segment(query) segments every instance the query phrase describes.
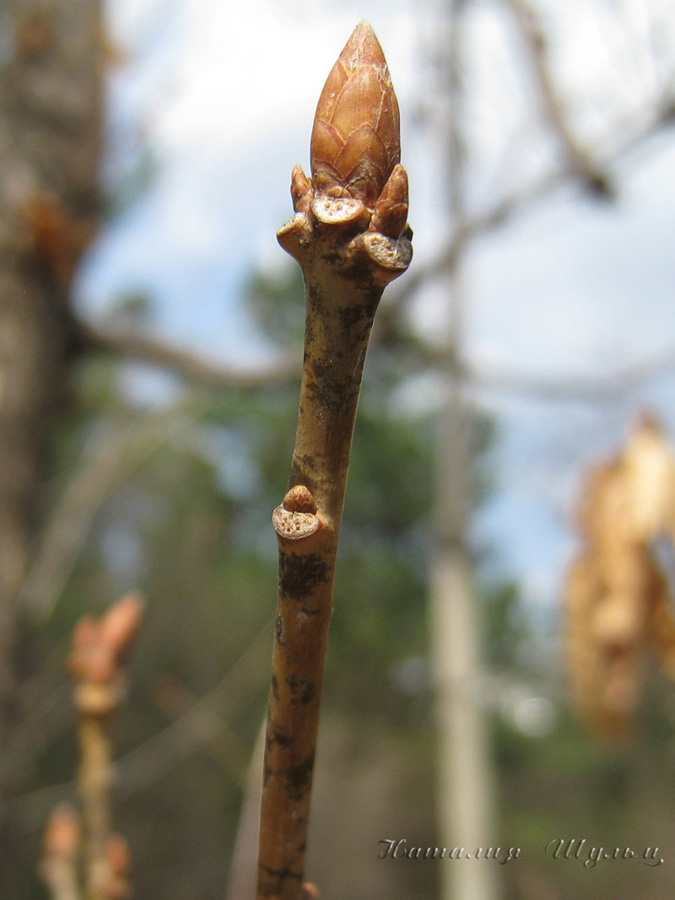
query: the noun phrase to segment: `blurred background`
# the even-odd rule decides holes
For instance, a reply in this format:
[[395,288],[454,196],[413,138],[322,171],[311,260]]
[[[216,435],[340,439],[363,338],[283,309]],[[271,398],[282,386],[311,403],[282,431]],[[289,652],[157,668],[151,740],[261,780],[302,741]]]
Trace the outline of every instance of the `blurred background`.
[[[303,333],[302,275],[276,243],[275,232],[291,216],[290,173],[296,162],[308,170],[311,120],[325,78],[358,20],[369,19],[385,51],[401,108],[403,161],[410,175],[415,257],[408,273],[385,292],[371,347],[354,443],[324,695],[308,871],[324,899],[589,900],[598,896],[671,900],[675,861],[675,692],[640,636],[630,646],[641,661],[619,728],[576,713],[565,665],[567,576],[585,536],[577,521],[590,466],[618,452],[645,410],[655,416],[666,438],[675,430],[675,254],[675,4],[670,0],[321,0],[252,0],[245,4],[177,0],[1,0],[0,5],[0,574],[0,897],[48,897],[38,875],[42,834],[53,805],[76,798],[77,732],[65,662],[74,624],[85,614],[99,615],[131,586],[147,595],[146,619],[131,661],[128,699],[115,721],[115,824],[131,844],[135,898],[250,898],[250,827],[258,765],[250,763],[267,704],[275,602],[276,544],[269,517],[285,491],[294,439]],[[513,861],[378,859],[386,839],[412,847],[521,848]],[[658,847],[663,866],[606,858],[593,867],[545,851],[563,838],[609,849]]]

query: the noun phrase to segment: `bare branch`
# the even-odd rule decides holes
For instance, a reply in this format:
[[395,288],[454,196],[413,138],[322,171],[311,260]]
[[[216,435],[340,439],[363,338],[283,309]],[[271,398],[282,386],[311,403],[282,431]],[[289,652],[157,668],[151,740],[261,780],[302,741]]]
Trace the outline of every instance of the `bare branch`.
[[[241,686],[254,683],[269,657],[269,639],[272,622],[268,621],[213,690],[168,726],[117,760],[115,768],[115,778],[119,796],[128,797],[164,775],[206,743],[212,741],[215,735],[226,735],[229,729],[225,721],[227,714],[234,710],[240,698],[249,696]],[[232,770],[236,773],[236,777],[243,776],[244,767],[233,760]]]
[[78,325],[80,343],[83,348],[137,361],[168,370],[195,384],[210,388],[237,389],[255,389],[289,382],[298,379],[300,370],[296,360],[281,359],[276,362],[250,370],[227,367],[211,361],[190,351],[153,337],[128,330],[117,329],[80,321]]
[[[399,288],[393,288],[381,314],[382,318],[395,316],[401,306],[425,284],[432,279],[452,272],[465,244],[502,227],[529,208],[544,199],[578,175],[577,170],[569,164],[549,173],[530,185],[505,195],[490,209],[478,213],[464,222],[430,260],[415,269],[406,279],[405,284]],[[607,169],[617,164],[621,158],[633,151],[663,128],[670,126],[673,122],[673,105],[667,98],[645,122],[633,128],[626,128],[627,137],[617,146],[613,154],[599,165],[600,169]]]
[[672,371],[675,367],[675,346],[638,363],[621,369],[607,377],[594,377],[570,376],[553,379],[518,372],[512,369],[480,368],[465,366],[463,376],[467,382],[481,388],[524,395],[535,400],[580,402],[594,404],[600,404],[620,400],[646,382]]
[[185,412],[199,413],[200,401],[189,395],[168,411],[163,410],[141,421],[117,426],[108,419],[101,421],[89,440],[83,454],[83,461],[64,489],[50,518],[43,529],[29,573],[22,591],[22,600],[33,615],[45,619],[51,614],[68,580],[95,516],[110,493],[161,446],[180,430],[189,427]]
[[137,593],[129,593],[114,603],[99,621],[86,616],[79,620],[74,631],[68,667],[75,685],[74,698],[78,714],[81,761],[78,777],[78,784],[82,806],[84,857],[83,874],[86,900],[112,900],[129,896],[127,881],[128,847],[112,830],[111,789],[113,770],[109,724],[111,716],[117,711],[126,693],[126,661],[141,624],[144,611],[144,600]]
[[351,445],[364,364],[376,309],[385,286],[407,269],[412,253],[407,225],[408,195],[407,174],[399,162],[400,149],[398,106],[382,50],[370,26],[363,21],[355,30],[328,78],[317,107],[311,144],[312,180],[296,166],[292,187],[295,216],[277,233],[281,245],[298,260],[303,270],[306,296],[305,354],[296,440],[288,491],[272,517],[279,545],[279,587],[262,795],[257,900],[297,900],[312,893],[303,889],[305,854],[324,664],[331,616],[334,579]]
[[571,170],[583,181],[592,194],[612,199],[613,189],[606,174],[593,162],[587,150],[579,141],[569,125],[564,102],[560,94],[558,85],[551,71],[548,49],[548,39],[535,11],[526,0],[504,0],[514,15],[530,57],[535,78],[543,104],[545,115],[556,133],[568,159]]
[[81,830],[79,821],[75,810],[64,804],[55,808],[46,829],[44,839],[44,853],[40,868],[40,873],[49,890],[52,900],[82,900],[78,879],[78,853],[81,842]]

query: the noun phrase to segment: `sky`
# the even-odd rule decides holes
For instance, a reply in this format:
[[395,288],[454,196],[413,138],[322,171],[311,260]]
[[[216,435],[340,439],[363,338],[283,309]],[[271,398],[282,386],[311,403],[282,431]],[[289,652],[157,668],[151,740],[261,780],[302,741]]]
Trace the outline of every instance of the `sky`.
[[[447,237],[447,177],[442,125],[445,109],[438,93],[439,71],[429,59],[445,51],[436,13],[441,0],[312,2],[308,0],[250,0],[245,4],[207,0],[108,0],[109,29],[121,61],[110,75],[108,182],[119,186],[145,153],[156,162],[148,188],[109,225],[87,261],[77,292],[85,315],[103,317],[126,293],[147,292],[156,302],[152,328],[160,335],[231,364],[253,365],[266,351],[239,301],[244,280],[254,263],[274,267],[285,264],[274,233],[290,215],[290,171],[298,161],[307,169],[312,116],[325,77],[357,21],[368,18],[384,47],[401,108],[403,157],[411,179],[411,219],[415,232],[415,266],[423,266]],[[497,417],[498,439],[491,459],[498,491],[476,520],[475,538],[498,548],[499,566],[518,578],[532,608],[554,611],[574,542],[572,512],[583,469],[589,461],[617,449],[638,407],[650,406],[675,438],[675,375],[667,372],[602,406],[580,400],[550,402],[500,386],[499,371],[527,375],[532,381],[606,378],[675,346],[675,322],[671,300],[675,278],[675,132],[666,130],[623,158],[611,172],[620,190],[615,204],[592,201],[575,188],[563,188],[474,245],[464,266],[465,354],[475,369],[494,376],[490,386],[471,390],[471,397]],[[597,152],[606,153],[613,127],[622,116],[638,125],[658,79],[649,48],[675,48],[672,33],[652,27],[667,0],[598,4],[577,0],[568,4],[541,3],[545,21],[559,25],[552,51],[572,120]],[[465,69],[468,82],[469,198],[476,212],[489,207],[502,183],[525,184],[553,162],[560,149],[546,123],[530,114],[538,99],[512,22],[498,1],[474,3]],[[411,302],[412,325],[432,342],[448,315],[444,286],[433,283]],[[626,9],[639,40],[631,46],[614,13]],[[617,87],[617,74],[629,60],[631,77]]]

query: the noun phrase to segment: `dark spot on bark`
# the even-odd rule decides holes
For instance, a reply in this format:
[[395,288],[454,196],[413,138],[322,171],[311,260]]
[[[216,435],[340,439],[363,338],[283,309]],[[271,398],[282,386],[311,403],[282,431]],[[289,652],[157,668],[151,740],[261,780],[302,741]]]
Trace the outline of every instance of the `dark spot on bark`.
[[342,329],[347,332],[358,331],[355,337],[364,338],[364,334],[369,334],[377,307],[379,300],[379,296],[374,297],[367,297],[363,303],[354,304],[353,306],[345,307],[339,311],[339,318]]
[[310,493],[315,493],[315,482],[312,476],[315,466],[315,461],[313,457],[306,455],[297,455],[293,459],[288,489],[297,484],[303,484],[309,489]]
[[314,750],[302,761],[294,766],[290,766],[283,771],[283,775],[287,784],[289,793],[292,798],[299,801],[305,794],[310,787],[314,765]]
[[[315,362],[309,364],[311,376],[306,385],[306,390],[312,409],[324,410],[326,414],[336,420],[351,418],[355,410],[356,399],[359,393],[361,376],[360,363],[356,367],[360,371],[348,373],[345,377],[342,365]],[[345,427],[338,420],[330,424],[337,429]]]
[[259,880],[258,889],[259,893],[265,896],[279,896],[283,894],[283,885],[285,881],[291,880],[301,882],[303,876],[294,872],[289,868],[277,869],[265,865],[261,862],[258,867],[259,875]]
[[294,676],[288,676],[286,680],[292,695],[291,704],[295,706],[303,706],[308,704],[317,696],[317,687],[314,680],[305,679]]
[[278,728],[271,723],[268,730],[268,735],[267,742],[269,746],[276,744],[284,750],[293,744],[294,738],[281,729]]
[[328,581],[330,576],[330,569],[321,556],[317,554],[300,555],[290,552],[281,552],[280,557],[280,593],[292,599],[301,599],[307,597],[321,585]]
[[272,674],[271,685],[271,690],[272,696],[277,703],[279,700],[278,682],[276,676]]

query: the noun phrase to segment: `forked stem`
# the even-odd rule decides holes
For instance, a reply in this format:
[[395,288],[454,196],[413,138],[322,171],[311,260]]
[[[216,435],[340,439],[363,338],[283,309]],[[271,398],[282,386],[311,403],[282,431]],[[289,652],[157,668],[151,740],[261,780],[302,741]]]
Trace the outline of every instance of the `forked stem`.
[[269,712],[266,739],[257,890],[257,900],[297,900],[316,895],[312,886],[303,885],[305,852],[324,663],[331,615],[334,578],[350,453],[363,369],[375,313],[385,285],[407,270],[412,254],[407,217],[407,176],[400,162],[398,106],[382,50],[369,24],[362,22],[355,30],[330,74],[318,105],[311,142],[312,180],[296,166],[291,187],[296,215],[278,234],[281,245],[298,260],[303,270],[306,293],[305,353],[297,433],[288,492],[272,517],[279,544],[279,588]]

